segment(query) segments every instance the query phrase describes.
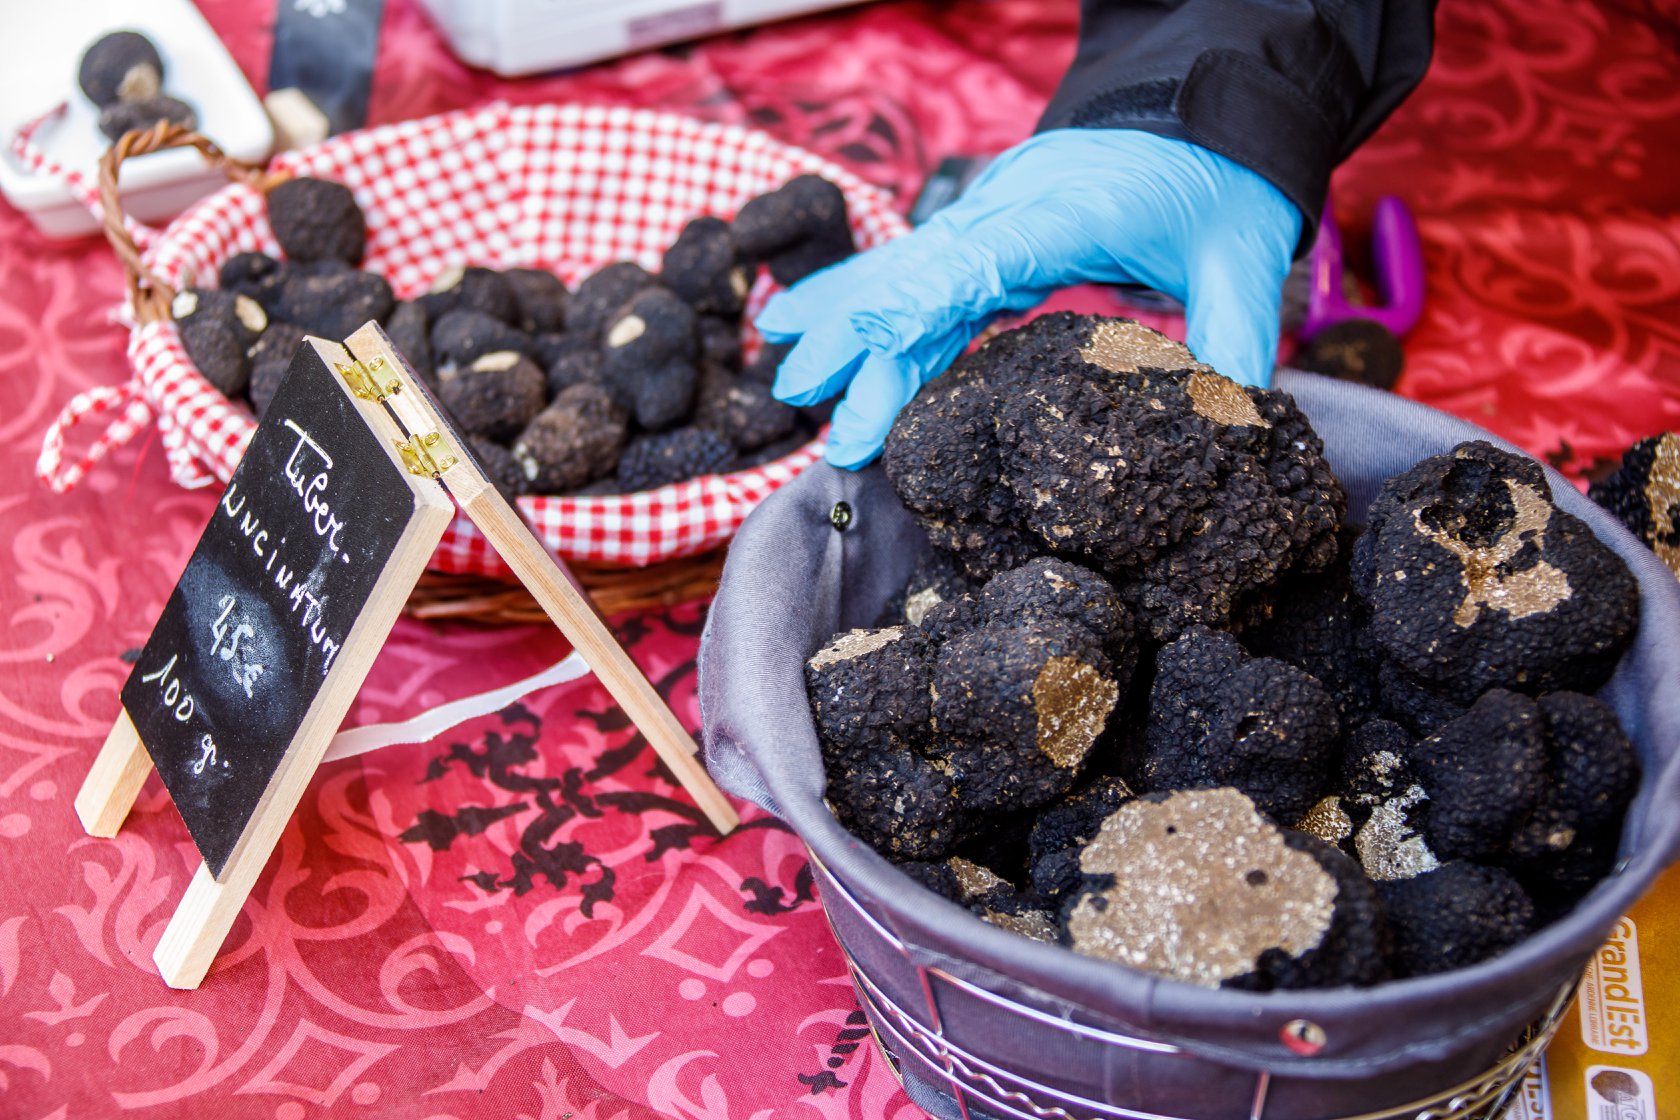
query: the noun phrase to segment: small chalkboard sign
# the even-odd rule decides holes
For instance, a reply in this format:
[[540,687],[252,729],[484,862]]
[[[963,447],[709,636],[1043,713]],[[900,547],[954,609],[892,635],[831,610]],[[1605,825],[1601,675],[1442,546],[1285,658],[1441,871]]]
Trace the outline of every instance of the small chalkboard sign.
[[543,606],[721,833],[738,823],[732,808],[701,767],[687,732],[612,636],[581,591],[494,487],[478,459],[377,325],[370,323],[343,345],[313,337],[305,339],[121,693],[123,710],[76,797],[75,808],[89,834],[114,837],[154,764],[204,859],[153,954],[167,984],[191,988],[200,983],[459,503]]
[[315,349],[306,345],[295,357],[291,369],[231,479],[120,696],[212,876],[219,876],[311,707],[316,703],[421,499]]

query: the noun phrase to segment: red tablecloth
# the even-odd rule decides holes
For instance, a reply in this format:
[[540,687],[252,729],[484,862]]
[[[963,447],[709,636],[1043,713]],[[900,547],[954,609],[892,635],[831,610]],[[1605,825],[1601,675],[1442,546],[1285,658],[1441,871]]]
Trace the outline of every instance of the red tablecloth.
[[[127,651],[141,645],[216,498],[171,488],[157,447],[138,440],[68,497],[53,497],[31,479],[42,429],[73,393],[125,379],[124,332],[108,322],[122,279],[103,243],[49,244],[0,206],[0,448],[12,483],[0,502],[0,929],[0,1114],[31,1119],[109,1115],[488,1117],[917,1117],[870,1043],[795,837],[755,810],[728,840],[713,840],[599,687],[585,679],[419,747],[397,748],[322,768],[203,987],[187,994],[163,987],[150,954],[198,859],[155,778],[117,840],[87,839],[69,805],[116,711]],[[1403,392],[1460,413],[1577,472],[1680,420],[1680,34],[1673,5],[1601,7],[1587,0],[1502,0],[1445,7],[1436,62],[1423,88],[1336,178],[1341,222],[1355,230],[1380,192],[1399,191],[1418,213],[1429,263],[1429,311],[1408,343]],[[388,0],[371,119],[388,122],[499,98],[646,104],[755,125],[829,156],[909,198],[943,154],[1000,149],[1026,134],[1071,52],[1074,5],[1040,0],[876,4],[560,76],[510,83],[461,67],[407,0]],[[486,629],[401,623],[352,711],[352,724],[393,718],[533,672],[565,651],[549,628]],[[620,635],[691,727],[695,720],[693,664],[703,610],[697,605],[619,622]],[[224,0],[201,6],[260,89],[270,43],[263,5]]]

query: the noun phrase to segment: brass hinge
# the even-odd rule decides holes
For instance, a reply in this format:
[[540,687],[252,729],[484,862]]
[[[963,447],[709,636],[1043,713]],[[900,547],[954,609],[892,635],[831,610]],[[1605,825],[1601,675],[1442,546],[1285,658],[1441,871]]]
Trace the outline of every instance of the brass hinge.
[[449,452],[448,444],[443,444],[438,452],[431,450],[442,442],[442,436],[436,431],[422,435],[418,434],[405,441],[395,442],[408,472],[416,475],[437,478],[459,462],[457,457]]
[[385,371],[386,365],[383,356],[376,356],[364,362],[360,360],[337,365],[337,371],[345,380],[356,397],[366,400],[381,401],[401,391],[401,381]]

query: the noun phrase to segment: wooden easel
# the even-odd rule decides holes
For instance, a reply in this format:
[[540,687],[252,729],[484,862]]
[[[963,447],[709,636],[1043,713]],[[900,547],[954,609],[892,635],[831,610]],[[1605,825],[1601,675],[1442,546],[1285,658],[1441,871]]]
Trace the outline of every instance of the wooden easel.
[[[415,510],[316,697],[218,875],[200,865],[153,955],[167,985],[192,989],[201,982],[307,786],[414,585],[459,505],[561,630],[720,834],[736,827],[739,818],[699,762],[691,737],[608,629],[581,588],[540,542],[519,512],[502,497],[430,393],[377,325],[369,322],[342,345],[312,337],[304,342],[341,375],[333,381],[345,392],[413,491]],[[114,837],[153,767],[151,755],[125,706],[101,748],[73,804],[88,834]]]

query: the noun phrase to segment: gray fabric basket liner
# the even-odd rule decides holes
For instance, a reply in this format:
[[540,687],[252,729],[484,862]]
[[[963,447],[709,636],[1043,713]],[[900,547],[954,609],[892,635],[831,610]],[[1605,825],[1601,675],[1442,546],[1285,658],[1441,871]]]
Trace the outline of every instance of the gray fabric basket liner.
[[[1204,1068],[1187,1080],[1182,1056],[1174,1068],[1144,1059],[1072,1078],[1087,1087],[1169,1101],[1189,1094],[1198,1116],[1245,1115],[1255,1070],[1273,1074],[1274,1101],[1291,1101],[1283,1115],[1334,1114],[1406,1102],[1481,1072],[1583,967],[1610,928],[1680,851],[1680,585],[1646,547],[1548,467],[1555,499],[1627,560],[1640,582],[1642,617],[1635,644],[1600,696],[1615,707],[1642,760],[1643,778],[1625,825],[1619,868],[1566,916],[1508,952],[1472,968],[1369,988],[1261,993],[1213,990],[1158,978],[1006,933],[924,889],[841,828],[822,801],[824,776],[803,686],[803,663],[838,630],[870,625],[887,597],[903,583],[925,542],[877,467],[853,474],[818,464],[764,502],[746,521],[731,549],[700,651],[699,686],[707,767],[724,787],[783,818],[872,917],[910,947],[912,958],[1058,1018],[1169,1043],[1244,1076],[1235,1080]],[[1311,418],[1350,497],[1350,521],[1357,524],[1385,478],[1470,438],[1507,444],[1461,420],[1384,392],[1287,371],[1278,380]],[[913,966],[824,898],[848,948],[895,1003],[925,1019],[925,1000]],[[940,994],[944,1033],[990,1049],[991,1058],[1024,1052],[1016,1027],[998,1009]],[[1320,1024],[1328,1042],[1316,1056],[1301,1057],[1283,1046],[1279,1030],[1298,1017]],[[837,531],[829,513],[842,500],[854,511],[850,525]]]

